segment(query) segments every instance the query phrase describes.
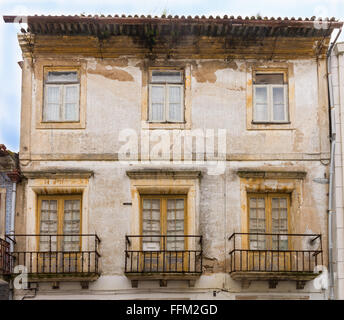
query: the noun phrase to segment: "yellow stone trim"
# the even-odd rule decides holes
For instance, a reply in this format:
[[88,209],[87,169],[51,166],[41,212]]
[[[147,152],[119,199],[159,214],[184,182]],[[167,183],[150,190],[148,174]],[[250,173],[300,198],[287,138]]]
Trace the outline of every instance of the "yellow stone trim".
[[[36,89],[36,93],[33,100],[34,104],[33,110],[36,111],[35,117],[36,129],[84,129],[86,126],[86,115],[87,103],[86,99],[87,95],[87,88],[86,63],[75,60],[70,60],[66,59],[62,60],[43,59],[39,59],[34,66],[34,77],[36,81],[35,85]],[[43,122],[44,87],[44,78],[48,71],[65,71],[63,70],[73,71],[77,71],[80,81],[79,111],[79,121],[67,122]]]
[[[34,234],[37,232],[38,218],[37,214],[38,210],[38,198],[42,195],[55,195],[61,196],[81,194],[81,213],[80,220],[82,221],[81,230],[82,234],[94,233],[95,230],[90,230],[88,213],[89,209],[88,201],[89,195],[89,179],[85,178],[73,179],[60,178],[62,179],[50,179],[28,179],[26,204],[27,210],[25,232],[27,234]],[[28,239],[26,246],[26,250],[31,251],[36,250],[36,239]],[[83,249],[87,249],[87,240],[82,243]]]
[[[175,195],[182,194],[186,196],[186,201],[187,221],[185,221],[186,228],[185,230],[185,234],[194,235],[199,235],[199,230],[198,222],[199,220],[199,212],[198,203],[200,195],[199,194],[199,179],[180,179],[176,180],[172,179],[156,179],[131,179],[130,182],[131,185],[132,211],[130,222],[130,235],[139,235],[141,230],[140,228],[141,222],[140,217],[142,196],[146,194],[155,195]],[[195,240],[191,238],[187,240],[189,249],[195,248]],[[133,247],[139,248],[140,241],[138,240],[133,242]]]
[[[240,232],[245,233],[249,232],[248,225],[249,218],[248,213],[248,195],[260,193],[261,194],[267,193],[282,194],[290,194],[289,221],[289,227],[290,233],[303,233],[305,232],[299,222],[302,204],[303,202],[303,179],[273,178],[240,178],[240,192],[241,224],[241,228]],[[248,247],[247,237],[243,237],[242,248]]]
[[[178,64],[174,66],[168,66],[161,64],[160,66],[154,65],[145,66],[142,70],[142,85],[141,98],[141,125],[142,129],[191,129],[191,65],[187,63],[182,66]],[[149,91],[150,75],[152,70],[177,70],[183,72],[184,90],[184,123],[152,123],[148,121],[149,109]]]
[[[259,63],[248,63],[247,66],[246,97],[246,126],[247,130],[295,130],[295,93],[294,70],[293,63],[287,63],[283,62],[279,63],[267,62],[265,64]],[[280,124],[274,123],[260,123],[262,124],[253,123],[253,80],[255,72],[268,73],[283,73],[284,77],[284,81],[287,83],[288,89],[288,103],[289,121],[285,123]]]

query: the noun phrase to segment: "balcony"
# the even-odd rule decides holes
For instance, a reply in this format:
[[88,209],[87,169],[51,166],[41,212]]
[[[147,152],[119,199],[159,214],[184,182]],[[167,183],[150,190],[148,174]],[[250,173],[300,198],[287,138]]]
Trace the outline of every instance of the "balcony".
[[195,281],[202,272],[202,236],[190,235],[154,235],[150,236],[136,235],[126,235],[125,260],[125,274],[132,282],[132,287],[137,287],[139,280],[160,280],[160,286],[167,286],[167,280],[185,280],[189,281],[189,286],[193,286]]
[[0,278],[5,279],[3,280],[8,280],[9,277],[11,273],[11,262],[10,247],[10,243],[0,238]]
[[15,266],[25,266],[28,274],[28,278],[30,282],[41,281],[49,281],[53,282],[66,281],[80,281],[86,283],[97,279],[100,275],[99,266],[99,257],[100,259],[99,248],[100,240],[96,234],[22,234],[18,234],[13,236],[7,236],[8,239],[12,239],[14,243],[14,251],[11,255],[11,273],[14,277],[23,270]]
[[321,234],[284,234],[262,233],[233,233],[229,238],[231,244],[230,259],[230,269],[229,273],[234,280],[242,280],[242,287],[248,287],[251,281],[258,280],[264,280],[269,281],[269,288],[275,288],[278,282],[283,280],[296,281],[296,289],[303,289],[306,282],[313,279],[319,275],[314,268],[319,265],[323,265],[323,256]]

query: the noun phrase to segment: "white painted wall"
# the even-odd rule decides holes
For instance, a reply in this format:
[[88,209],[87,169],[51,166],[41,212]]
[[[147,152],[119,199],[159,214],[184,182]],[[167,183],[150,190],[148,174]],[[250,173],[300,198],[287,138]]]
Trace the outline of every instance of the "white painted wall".
[[344,142],[343,138],[344,130],[344,119],[343,115],[344,109],[344,43],[337,43],[331,55],[331,69],[334,103],[336,122],[335,172],[335,205],[336,215],[334,227],[334,233],[333,238],[335,246],[335,259],[334,264],[335,272],[336,298],[343,300],[344,298],[344,215],[343,178],[344,174],[343,165],[343,160]]

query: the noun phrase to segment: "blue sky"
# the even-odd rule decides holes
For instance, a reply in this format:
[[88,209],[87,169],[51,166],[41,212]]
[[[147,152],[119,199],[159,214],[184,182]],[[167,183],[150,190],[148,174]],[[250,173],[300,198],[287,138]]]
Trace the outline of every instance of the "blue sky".
[[[334,17],[344,21],[344,0],[225,0],[93,0],[54,0],[50,1],[36,0],[27,1],[7,0],[0,0],[0,15],[18,15],[49,14],[54,15],[65,14],[112,14],[142,14],[161,15],[165,10],[167,14],[178,15],[198,15],[215,16],[232,15],[251,16],[259,13],[263,16],[302,17]],[[4,143],[8,148],[14,151],[19,151],[20,107],[21,79],[21,71],[17,62],[21,60],[21,55],[17,40],[18,26],[11,24],[4,24],[1,17],[0,26],[0,144]],[[344,41],[344,34],[339,40]]]

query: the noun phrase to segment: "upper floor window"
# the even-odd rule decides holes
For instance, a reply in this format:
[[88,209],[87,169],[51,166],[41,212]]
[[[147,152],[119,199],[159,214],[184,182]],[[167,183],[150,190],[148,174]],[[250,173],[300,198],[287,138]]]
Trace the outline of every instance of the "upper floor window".
[[78,71],[49,71],[45,74],[44,89],[43,122],[79,122],[79,106],[80,84],[80,80]]
[[183,72],[171,70],[166,71],[157,70],[153,70],[150,75],[149,96],[149,122],[184,122],[184,95]]
[[257,72],[254,74],[253,85],[253,122],[262,123],[278,123],[289,122],[288,99],[288,90],[286,74],[282,73],[263,73]]

